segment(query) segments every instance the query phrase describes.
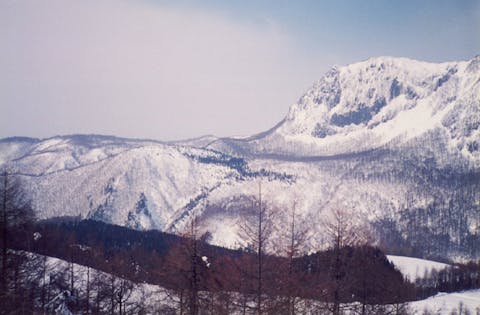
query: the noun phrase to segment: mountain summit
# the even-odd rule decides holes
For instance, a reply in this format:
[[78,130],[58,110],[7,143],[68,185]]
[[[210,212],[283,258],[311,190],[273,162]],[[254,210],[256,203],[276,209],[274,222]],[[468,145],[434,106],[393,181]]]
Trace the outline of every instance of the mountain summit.
[[245,140],[222,140],[211,145],[217,148],[234,152],[241,148],[241,153],[260,154],[317,155],[335,155],[370,150],[394,143],[403,143],[431,132],[441,133],[445,138],[449,149],[459,151],[467,158],[478,163],[480,159],[478,147],[480,116],[480,73],[479,68],[480,56],[469,61],[435,64],[403,58],[383,57],[375,58],[342,67],[333,67],[301,97],[297,103],[291,106],[286,118],[272,130]]

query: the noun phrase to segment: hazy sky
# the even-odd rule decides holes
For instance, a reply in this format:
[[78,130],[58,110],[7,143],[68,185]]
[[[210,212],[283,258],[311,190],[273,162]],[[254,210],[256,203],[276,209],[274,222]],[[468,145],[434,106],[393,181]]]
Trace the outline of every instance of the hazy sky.
[[60,134],[90,133],[169,140],[187,138],[210,134],[221,136],[253,134],[270,128],[284,117],[288,109],[312,83],[333,65],[342,65],[381,55],[401,56],[430,61],[467,60],[480,53],[480,0],[384,1],[317,1],[245,0],[239,1],[81,0],[0,0],[0,137],[15,136],[48,137]]

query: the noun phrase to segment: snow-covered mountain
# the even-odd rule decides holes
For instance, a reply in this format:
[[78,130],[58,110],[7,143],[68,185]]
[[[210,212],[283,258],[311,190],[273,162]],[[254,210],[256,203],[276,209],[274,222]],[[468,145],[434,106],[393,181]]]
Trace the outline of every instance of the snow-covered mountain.
[[323,246],[326,237],[322,225],[333,209],[344,208],[354,221],[376,233],[377,240],[393,250],[403,247],[423,255],[480,255],[473,243],[480,241],[480,74],[480,56],[469,61],[435,64],[400,58],[381,57],[342,67],[332,69],[310,89],[290,109],[285,119],[270,130],[247,138],[216,138],[211,136],[175,143],[81,135],[54,137],[49,139],[9,138],[0,140],[0,163],[7,166],[22,176],[40,218],[69,215],[96,219],[140,229],[156,228],[180,233],[193,216],[199,217],[201,228],[212,233],[212,243],[233,246],[244,242],[238,227],[243,218],[250,215],[252,199],[258,192],[258,182],[262,181],[262,197],[268,207],[276,212],[273,242],[280,244],[294,204],[300,221],[309,228],[308,248],[313,249]]
[[227,139],[214,142],[208,146],[235,153],[254,154],[276,154],[302,156],[321,155],[333,155],[365,151],[391,144],[397,145],[433,132],[441,133],[447,140],[449,150],[461,152],[467,159],[478,162],[480,158],[478,146],[480,108],[479,104],[480,86],[480,55],[470,61],[435,64],[402,58],[380,57],[339,68],[334,67],[310,89],[290,109],[285,119],[268,132],[245,139]]

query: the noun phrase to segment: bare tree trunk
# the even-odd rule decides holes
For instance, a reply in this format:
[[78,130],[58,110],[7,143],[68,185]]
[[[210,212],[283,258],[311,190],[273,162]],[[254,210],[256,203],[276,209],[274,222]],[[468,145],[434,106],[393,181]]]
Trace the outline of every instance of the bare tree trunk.
[[2,236],[2,271],[1,288],[0,297],[5,298],[6,293],[7,289],[7,223],[8,225],[7,218],[7,198],[8,191],[7,193],[8,183],[8,176],[7,172],[4,172],[3,177],[4,177],[3,182],[2,210],[2,220],[1,224],[2,232],[1,230]]
[[247,303],[247,298],[246,294],[243,294],[242,297],[242,315],[246,315]]
[[298,301],[296,297],[298,297],[300,293],[301,280],[295,272],[295,259],[300,253],[301,247],[305,241],[307,233],[307,228],[304,227],[300,229],[297,227],[303,224],[298,224],[297,220],[296,205],[296,201],[294,201],[291,213],[290,222],[290,228],[287,232],[286,237],[286,246],[285,255],[287,259],[286,261],[287,265],[285,270],[284,287],[282,293],[287,298],[283,300],[284,305],[283,307],[289,315],[294,315],[297,310],[297,305]]
[[267,211],[262,199],[262,192],[261,182],[258,183],[258,200],[253,199],[251,208],[252,210],[252,215],[247,217],[245,223],[241,228],[245,238],[248,240],[248,243],[254,251],[256,255],[256,262],[251,265],[255,268],[251,269],[247,268],[251,278],[253,279],[253,283],[251,285],[254,289],[254,293],[253,298],[254,302],[254,306],[253,306],[255,314],[260,315],[264,313],[265,283],[265,270],[264,266],[265,262],[265,248],[271,228],[271,213]]
[[352,218],[354,214],[345,212],[347,211],[337,209],[332,212],[333,216],[331,221],[324,223],[327,233],[330,237],[334,258],[332,269],[331,278],[333,282],[334,289],[333,294],[333,302],[332,315],[340,315],[342,295],[341,297],[342,292],[346,285],[344,277],[345,269],[345,259],[343,256],[343,249],[349,246],[359,244],[364,236],[361,235],[363,231],[358,227],[354,226]]
[[90,314],[90,267],[87,266],[87,275],[86,292],[86,314]]
[[215,297],[214,292],[210,292],[210,304],[209,302],[210,306],[210,314],[213,315],[215,314]]
[[[74,293],[74,265],[72,261],[69,262],[70,280],[70,291],[73,296]],[[72,259],[71,257],[70,259]]]
[[114,315],[115,307],[115,279],[113,275],[114,274],[110,275],[110,293],[111,311],[111,315]]
[[183,295],[184,293],[182,289],[180,292],[180,298],[179,302],[180,306],[180,315],[184,315],[184,311],[183,306],[184,302],[183,299]]
[[288,278],[287,288],[288,292],[288,302],[287,300],[288,307],[288,311],[289,315],[295,315],[295,298],[292,294],[291,289],[293,277],[293,266],[295,253],[296,249],[295,238],[295,214],[296,206],[294,202],[292,212],[290,238],[290,246],[288,254],[289,255]]
[[17,263],[15,263],[14,270],[13,289],[14,305],[17,305],[18,303],[19,293],[18,295],[18,290],[19,274],[18,276],[19,271],[18,269],[19,267]]
[[40,301],[41,299],[41,308],[44,315],[45,313],[45,307],[47,299],[46,292],[46,285],[47,287],[46,280],[46,271],[47,267],[46,265],[47,259],[45,255],[42,259],[42,283]]
[[340,248],[337,247],[333,250],[335,250],[335,255],[334,276],[334,284],[335,288],[334,290],[333,311],[333,315],[339,315],[340,313],[340,294],[339,289],[341,278],[341,263],[340,252]]
[[260,315],[262,314],[262,307],[261,309],[262,303],[262,268],[263,246],[263,235],[262,231],[263,217],[262,201],[261,196],[261,182],[259,182],[259,196],[258,227],[258,254],[257,252],[258,258],[258,277],[257,300],[257,314]]
[[[22,267],[27,259],[23,260],[18,258],[28,258],[21,254],[13,254],[8,252],[10,229],[19,228],[19,232],[23,232],[31,221],[33,221],[33,214],[30,205],[25,196],[18,178],[10,176],[6,170],[3,170],[0,177],[4,177],[0,185],[0,221],[1,253],[0,290],[0,304],[10,307],[14,307],[20,304],[11,303],[8,298],[11,285],[13,284],[14,295],[18,293],[19,285],[19,279],[23,279]],[[14,279],[13,283],[9,276],[10,272],[13,272]],[[18,296],[14,299],[19,300],[23,303],[24,298],[20,300]],[[28,298],[28,296],[23,297]]]
[[[47,284],[46,298],[47,303],[50,299],[51,282],[51,278],[49,276],[48,286]],[[43,310],[47,311],[46,309]]]
[[189,302],[190,306],[190,315],[198,315],[198,290],[199,292],[198,284],[199,280],[198,271],[198,252],[196,230],[196,219],[193,219],[191,225],[191,245],[190,270],[191,274],[190,293],[190,298]]

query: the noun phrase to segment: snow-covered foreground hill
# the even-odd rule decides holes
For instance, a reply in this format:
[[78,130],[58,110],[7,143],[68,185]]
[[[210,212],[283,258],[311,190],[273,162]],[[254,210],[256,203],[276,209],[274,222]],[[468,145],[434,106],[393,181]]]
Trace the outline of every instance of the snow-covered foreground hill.
[[[469,314],[465,312],[472,314],[476,314],[480,312],[480,290],[472,290],[468,291],[449,293],[440,293],[426,299],[408,303],[413,314],[425,314],[426,311],[431,312],[427,314],[441,315],[462,314]],[[423,278],[433,270],[440,271],[451,265],[434,261],[403,256],[387,255],[387,257],[403,275],[411,281]]]
[[449,315],[452,314],[480,314],[480,290],[472,290],[456,293],[440,293],[435,296],[423,300],[410,303],[410,305],[415,314],[422,314],[426,311],[431,312],[427,314]]
[[[74,309],[82,307],[86,310],[85,303],[87,298],[92,306],[98,307],[105,312],[111,305],[111,299],[114,299],[114,307],[118,308],[119,300],[123,305],[123,312],[130,314],[137,314],[141,310],[149,314],[156,314],[175,305],[177,297],[171,291],[159,286],[146,283],[135,283],[111,274],[60,259],[52,257],[29,253],[28,256],[33,260],[42,261],[44,273],[39,284],[45,292],[45,310],[61,315],[70,315],[77,314]],[[73,283],[73,295],[71,291],[71,283]]]
[[412,282],[419,278],[423,278],[427,275],[433,270],[439,271],[451,266],[447,264],[434,261],[416,258],[410,257],[391,255],[387,255],[388,260],[392,262],[399,271],[407,278]]
[[[128,286],[129,291],[125,291],[124,301],[126,310],[133,310],[141,307],[149,314],[154,314],[162,309],[172,311],[177,306],[179,298],[174,292],[158,286],[145,283],[140,284],[130,283],[122,283],[123,279],[117,277],[115,281],[118,290],[121,285]],[[456,310],[458,314],[464,314],[467,309],[471,314],[475,314],[480,311],[480,290],[467,291],[454,293],[440,293],[427,299],[408,303],[409,309],[412,315],[423,314],[426,310],[436,315],[449,315]],[[90,281],[92,290],[90,293],[93,302],[97,293],[93,284],[99,279],[103,279],[107,284],[113,278],[107,273],[97,271],[78,264],[73,264],[73,271],[75,278],[75,282],[74,287],[77,294],[85,295],[85,289],[88,281]],[[68,284],[71,265],[67,262],[58,258],[46,257],[46,272],[43,282],[48,283],[53,279],[61,277],[62,272]],[[59,293],[52,294],[49,300],[52,309],[63,310],[64,314],[68,314],[66,301],[61,295],[63,291],[59,291]],[[401,257],[390,256],[388,258],[404,264],[407,260]],[[433,262],[423,261],[420,265],[433,267],[434,266],[438,267],[437,263]],[[348,312],[348,309],[355,308],[354,304],[342,307]],[[306,304],[313,306],[316,304],[321,305],[321,303],[310,301]],[[306,314],[314,314],[315,310],[311,309],[312,313]],[[400,269],[406,268],[403,264]],[[234,297],[236,293],[231,293]]]
[[252,199],[258,197],[258,184],[262,181],[262,198],[268,209],[276,213],[271,242],[280,250],[294,205],[299,225],[309,231],[305,250],[316,250],[326,246],[325,224],[334,209],[343,209],[357,226],[369,230],[376,240],[387,248],[398,247],[420,255],[439,255],[471,257],[480,255],[474,244],[480,240],[480,141],[480,56],[469,61],[434,64],[399,58],[381,57],[331,70],[291,107],[285,119],[269,131],[248,138],[224,138],[206,137],[175,143],[84,135],[62,136],[45,139],[12,138],[0,140],[0,165],[7,167],[22,178],[39,218],[62,216],[78,216],[141,229],[153,229],[182,233],[192,218],[197,216],[202,230],[212,233],[211,243],[226,246],[246,245],[238,227],[252,214]]

